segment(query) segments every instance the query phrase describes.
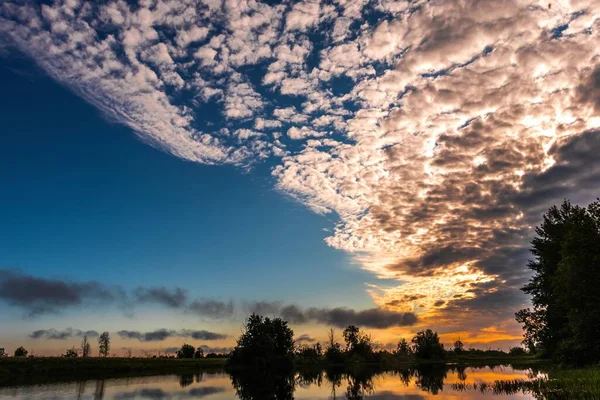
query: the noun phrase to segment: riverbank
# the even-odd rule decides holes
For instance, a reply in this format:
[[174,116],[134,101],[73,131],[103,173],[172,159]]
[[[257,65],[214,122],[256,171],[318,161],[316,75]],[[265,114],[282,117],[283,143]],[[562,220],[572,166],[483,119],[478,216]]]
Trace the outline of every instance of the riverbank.
[[24,384],[86,379],[168,374],[179,373],[191,373],[204,370],[222,370],[226,362],[225,358],[174,359],[164,358],[119,358],[115,357],[105,358],[98,357],[82,358],[48,357],[10,358],[0,358],[0,386],[9,386]]

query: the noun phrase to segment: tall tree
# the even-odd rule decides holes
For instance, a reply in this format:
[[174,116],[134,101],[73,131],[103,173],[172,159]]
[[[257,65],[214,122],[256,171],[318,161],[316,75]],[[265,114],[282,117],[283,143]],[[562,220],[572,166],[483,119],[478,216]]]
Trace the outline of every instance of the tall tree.
[[239,365],[247,367],[252,366],[261,368],[264,367],[290,366],[293,361],[294,341],[293,336],[293,332],[288,326],[287,322],[279,318],[272,319],[253,314],[248,319],[246,323],[245,330],[239,338],[229,361],[230,365]]
[[110,336],[109,332],[103,332],[100,336],[98,340],[99,346],[99,354],[104,357],[107,357],[109,353],[110,349]]
[[81,345],[82,357],[85,358],[90,356],[91,354],[91,344],[89,343],[87,335],[84,335],[82,340]]
[[600,361],[600,311],[597,306],[600,302],[600,211],[600,199],[586,207],[573,206],[569,201],[564,201],[560,207],[552,206],[543,217],[543,223],[536,228],[536,236],[533,240],[531,252],[536,257],[527,264],[534,273],[527,285],[522,289],[525,293],[530,294],[533,308],[521,310],[515,314],[517,321],[523,324],[525,345],[542,351],[544,355],[567,361]]

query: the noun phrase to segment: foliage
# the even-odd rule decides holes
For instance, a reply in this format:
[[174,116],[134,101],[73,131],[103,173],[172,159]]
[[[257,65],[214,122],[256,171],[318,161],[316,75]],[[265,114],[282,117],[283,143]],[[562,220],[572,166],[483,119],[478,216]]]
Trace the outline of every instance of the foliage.
[[203,358],[204,356],[204,350],[200,347],[198,347],[195,352],[194,354],[194,358]]
[[183,344],[181,348],[177,352],[177,358],[181,358],[186,359],[194,358],[195,352],[196,350],[194,346],[187,344]]
[[509,350],[509,354],[513,356],[523,356],[527,355],[527,353],[525,349],[521,347],[511,347]]
[[14,357],[27,357],[28,353],[28,352],[25,348],[21,346],[22,347],[17,348],[14,353]]
[[521,310],[516,313],[516,318],[523,326],[525,332],[524,345],[542,351],[542,354],[561,361],[572,362],[600,362],[600,289],[600,209],[600,200],[596,200],[586,208],[572,205],[569,201],[564,201],[560,207],[552,206],[543,217],[543,223],[536,228],[536,236],[533,240],[531,252],[536,258],[527,264],[534,274],[528,283],[522,290],[531,296],[533,308]]
[[232,353],[229,361],[231,366],[240,366],[260,368],[265,368],[277,366],[289,366],[293,363],[294,347],[293,331],[288,327],[288,323],[280,318],[270,319],[254,314],[248,318],[244,331],[237,341],[237,344]]
[[70,349],[67,349],[66,354],[65,352],[64,357],[71,358],[78,357],[78,352],[74,347]]
[[100,356],[105,357],[107,357],[109,353],[110,349],[110,336],[109,332],[103,332],[100,336],[98,340],[99,346],[99,352]]
[[427,359],[445,359],[445,351],[443,346],[439,340],[438,334],[429,329],[426,330],[418,332],[416,336],[412,340],[414,347],[415,354],[418,358]]
[[89,357],[91,354],[91,344],[89,343],[87,335],[84,335],[82,339],[81,345],[82,357]]
[[344,353],[342,352],[340,344],[336,341],[335,336],[335,330],[331,327],[328,333],[328,340],[327,347],[325,353],[325,357],[328,362],[332,364],[338,364],[344,362]]
[[3,357],[5,357],[7,355],[4,348],[0,348],[0,358]]
[[460,354],[463,353],[464,349],[464,345],[462,341],[461,342],[460,339],[454,342],[454,351],[456,354]]
[[412,349],[409,343],[406,339],[402,338],[398,343],[396,353],[399,355],[406,356],[410,356],[412,353]]

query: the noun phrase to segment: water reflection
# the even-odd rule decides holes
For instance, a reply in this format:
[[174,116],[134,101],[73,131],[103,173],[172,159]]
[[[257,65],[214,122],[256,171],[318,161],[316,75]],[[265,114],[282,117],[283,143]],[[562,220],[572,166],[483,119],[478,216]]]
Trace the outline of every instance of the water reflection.
[[99,380],[6,388],[0,388],[0,400],[11,399],[54,399],[59,400],[76,399],[80,400],[189,399],[207,398],[211,400],[239,399],[250,400],[356,399],[406,399],[455,398],[478,399],[489,397],[507,396],[512,399],[531,398],[531,394],[527,395],[511,386],[493,385],[497,381],[508,381],[527,380],[539,376],[540,371],[528,368],[514,368],[509,366],[491,367],[466,367],[437,365],[433,364],[390,371],[371,368],[335,369],[309,369],[293,373],[237,373],[229,375],[223,372],[202,373],[134,378]]

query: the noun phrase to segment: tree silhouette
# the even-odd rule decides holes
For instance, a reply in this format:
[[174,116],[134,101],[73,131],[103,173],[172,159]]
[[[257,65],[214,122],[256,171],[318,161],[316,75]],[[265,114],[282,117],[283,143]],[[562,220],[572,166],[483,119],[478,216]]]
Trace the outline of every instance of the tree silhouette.
[[536,229],[536,236],[532,241],[531,251],[535,258],[527,264],[534,274],[528,283],[522,290],[531,296],[533,309],[524,309],[516,312],[516,319],[523,325],[525,346],[541,351],[544,355],[568,362],[596,362],[600,360],[600,289],[600,209],[600,199],[585,207],[573,206],[569,201],[565,200],[560,207],[553,206],[544,214],[542,223]]
[[109,332],[103,332],[100,336],[98,340],[99,346],[99,352],[100,356],[105,357],[107,357],[109,353],[110,349],[110,336]]
[[70,348],[72,349],[67,349],[66,353],[65,353],[64,357],[69,358],[73,358],[78,357],[78,352],[75,348],[75,347]]
[[194,358],[203,358],[204,356],[204,352],[202,348],[200,347],[198,347],[195,352],[194,354]]
[[18,348],[17,348],[14,353],[14,357],[25,357],[28,355],[28,351],[23,347],[22,346]]
[[404,356],[408,356],[412,354],[412,349],[410,345],[406,339],[403,338],[398,342],[397,347],[397,351],[396,349],[397,354]]
[[85,358],[90,356],[91,354],[91,346],[88,340],[88,339],[87,335],[84,335],[82,339],[81,345],[82,357]]
[[445,358],[445,351],[442,344],[440,343],[438,335],[430,329],[426,329],[428,330],[418,332],[416,336],[412,340],[415,347],[415,354],[418,358],[429,359],[441,359]]
[[454,342],[454,352],[457,354],[461,354],[464,350],[464,346],[463,342],[459,339]]
[[238,339],[237,344],[233,351],[229,360],[229,366],[235,366],[233,365],[260,368],[270,368],[278,366],[291,366],[293,362],[294,350],[294,333],[288,326],[287,322],[279,318],[270,319],[254,314],[252,314],[247,320],[244,331]]
[[181,348],[177,352],[177,358],[186,358],[190,359],[194,357],[195,351],[195,350],[194,346],[187,344],[183,344]]

